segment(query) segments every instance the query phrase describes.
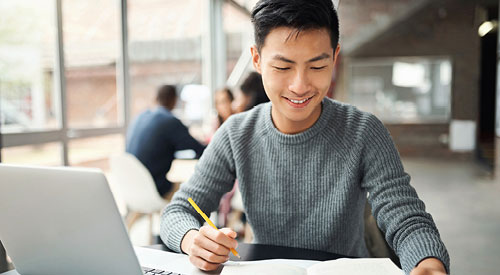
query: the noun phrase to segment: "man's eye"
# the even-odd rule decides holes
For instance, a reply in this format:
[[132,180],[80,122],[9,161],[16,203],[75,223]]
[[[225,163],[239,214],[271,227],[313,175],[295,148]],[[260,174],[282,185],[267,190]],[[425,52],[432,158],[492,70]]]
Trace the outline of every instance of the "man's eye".
[[273,66],[273,68],[274,68],[281,71],[285,71],[291,68],[287,67],[279,67]]
[[316,70],[320,70],[325,68],[328,66],[322,66],[320,67],[311,67],[311,69]]

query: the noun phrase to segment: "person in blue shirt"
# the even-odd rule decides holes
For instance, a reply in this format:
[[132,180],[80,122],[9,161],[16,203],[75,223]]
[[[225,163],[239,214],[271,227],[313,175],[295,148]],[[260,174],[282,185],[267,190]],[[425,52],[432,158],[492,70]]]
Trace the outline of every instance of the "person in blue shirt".
[[156,99],[157,106],[153,109],[144,111],[133,121],[127,132],[126,151],[136,157],[150,172],[155,182],[159,194],[163,197],[167,196],[172,189],[172,183],[167,180],[166,175],[170,168],[176,151],[192,149],[196,152],[196,159],[201,156],[206,146],[201,144],[189,134],[187,127],[177,118],[171,112],[176,104],[177,98],[176,87],[172,85],[163,85],[158,89]]

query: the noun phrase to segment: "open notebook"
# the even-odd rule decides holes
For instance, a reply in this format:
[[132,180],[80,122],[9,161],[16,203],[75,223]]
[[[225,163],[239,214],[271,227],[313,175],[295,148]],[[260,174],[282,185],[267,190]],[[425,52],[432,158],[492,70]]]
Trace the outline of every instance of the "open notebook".
[[285,263],[281,260],[276,260],[260,262],[236,262],[226,263],[222,271],[221,275],[253,275],[257,274],[262,275],[334,275],[338,274],[347,275],[404,275],[404,272],[394,265],[390,259],[386,258],[375,258],[347,259],[343,258],[341,259],[312,263],[308,261],[301,266],[297,261],[292,261]]

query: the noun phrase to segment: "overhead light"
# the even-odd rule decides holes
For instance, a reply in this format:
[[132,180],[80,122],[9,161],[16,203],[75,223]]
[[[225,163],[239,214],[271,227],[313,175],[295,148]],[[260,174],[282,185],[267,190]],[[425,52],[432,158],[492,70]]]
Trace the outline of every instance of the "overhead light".
[[483,37],[491,31],[497,28],[498,26],[498,22],[496,21],[484,21],[480,26],[478,30],[478,33],[480,37]]

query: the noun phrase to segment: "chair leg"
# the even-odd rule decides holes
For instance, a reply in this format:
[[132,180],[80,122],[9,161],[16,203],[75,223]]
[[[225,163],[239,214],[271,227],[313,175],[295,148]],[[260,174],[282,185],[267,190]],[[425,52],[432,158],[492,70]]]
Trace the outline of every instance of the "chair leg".
[[129,213],[129,215],[127,215],[126,221],[127,229],[130,231],[131,228],[135,222],[143,216],[143,214],[141,213],[135,212],[131,212],[133,213]]
[[153,243],[153,237],[154,239],[153,232],[153,215],[151,212],[149,215],[148,213],[149,223],[149,245],[152,245]]

